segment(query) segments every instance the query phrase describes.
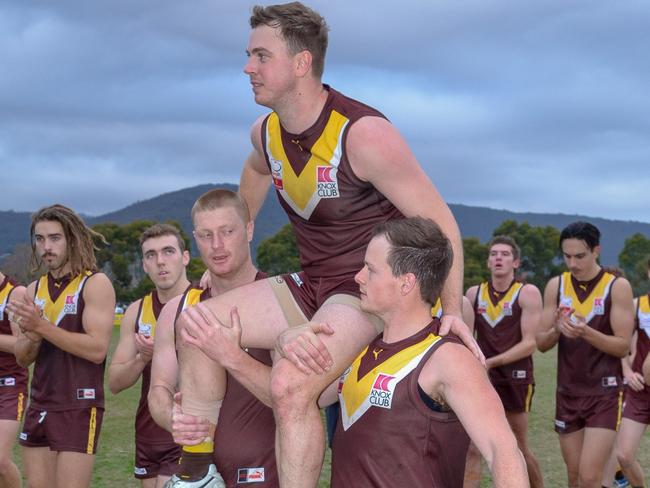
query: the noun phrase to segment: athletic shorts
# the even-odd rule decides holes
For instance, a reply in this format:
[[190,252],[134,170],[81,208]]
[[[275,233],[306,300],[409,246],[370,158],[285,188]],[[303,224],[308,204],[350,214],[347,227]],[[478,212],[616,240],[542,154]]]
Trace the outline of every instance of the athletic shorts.
[[24,386],[13,387],[15,386],[0,386],[0,420],[8,420],[21,421],[24,414],[27,395],[27,388]]
[[646,387],[643,391],[639,392],[634,391],[629,386],[626,390],[622,416],[631,420],[648,425],[650,424],[650,389]]
[[603,428],[616,431],[620,421],[622,410],[622,391],[606,395],[577,397],[568,396],[556,393],[556,407],[555,430],[560,434],[566,434],[578,431],[584,428]]
[[81,409],[58,411],[41,411],[30,406],[27,411],[23,428],[19,436],[20,444],[25,447],[48,447],[53,451],[76,452],[91,454],[96,453],[103,417],[104,408],[90,407]]
[[[268,279],[290,327],[300,325],[310,320],[323,305],[335,303],[349,305],[359,309],[359,285],[354,281],[353,277],[345,279],[337,278],[318,278],[312,279],[303,272],[275,276]],[[372,315],[368,315],[378,332],[383,332],[383,321]]]
[[535,386],[532,384],[496,384],[498,385],[493,385],[502,402],[505,412],[522,413],[526,413],[530,412]]
[[167,443],[149,443],[140,439],[136,439],[136,446],[134,476],[138,479],[143,479],[154,478],[159,475],[170,476],[177,472],[179,461],[181,454],[181,447],[173,442]]

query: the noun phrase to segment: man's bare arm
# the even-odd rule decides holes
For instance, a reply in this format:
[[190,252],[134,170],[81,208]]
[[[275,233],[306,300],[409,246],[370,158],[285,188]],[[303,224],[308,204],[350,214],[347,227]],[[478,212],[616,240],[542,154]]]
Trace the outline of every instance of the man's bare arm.
[[[18,364],[23,367],[27,367],[36,360],[41,345],[42,339],[38,334],[32,333],[25,333],[19,328],[17,338],[14,347],[14,353]],[[27,288],[22,298],[22,302],[28,305],[33,305],[36,282],[32,282]],[[13,316],[13,306],[18,305],[19,300],[9,304],[8,307]],[[13,317],[12,324],[17,325],[15,321],[17,317]]]
[[489,368],[498,367],[509,364],[531,355],[536,350],[536,334],[539,328],[542,312],[542,299],[541,294],[535,286],[528,284],[523,287],[519,294],[519,304],[522,310],[520,325],[522,340],[504,352],[487,359],[486,363]]
[[553,277],[547,284],[545,288],[542,313],[540,323],[539,330],[536,335],[536,341],[538,349],[542,352],[546,352],[555,346],[559,339],[561,334],[556,326],[558,315],[557,299],[559,283],[559,277]]
[[108,373],[109,377],[108,381],[111,392],[115,394],[134,385],[140,377],[145,367],[148,362],[148,358],[143,358],[138,351],[135,341],[137,313],[141,300],[137,300],[128,307],[122,319],[120,327],[120,338],[112,358]]
[[270,172],[265,162],[261,139],[261,125],[264,117],[260,117],[253,125],[251,129],[251,141],[253,145],[253,149],[245,162],[240,179],[239,194],[246,202],[249,208],[251,219],[254,220],[263,204],[268,192],[268,188],[271,182]]
[[[488,379],[484,369],[465,347],[454,343],[448,343],[441,346],[427,362],[421,372],[419,380],[420,386],[435,400],[447,403],[457,415],[466,431],[485,459],[493,476],[494,486],[498,488],[515,488],[528,487],[529,483],[524,460],[513,434],[506,419],[502,403]],[[454,368],[449,368],[449,364],[454,364]]]
[[[14,354],[15,346],[19,332],[20,334],[19,328],[11,319],[10,322],[11,334],[0,334],[0,351],[11,354]],[[16,286],[11,290],[8,303],[22,301],[24,300],[26,290],[24,286]]]

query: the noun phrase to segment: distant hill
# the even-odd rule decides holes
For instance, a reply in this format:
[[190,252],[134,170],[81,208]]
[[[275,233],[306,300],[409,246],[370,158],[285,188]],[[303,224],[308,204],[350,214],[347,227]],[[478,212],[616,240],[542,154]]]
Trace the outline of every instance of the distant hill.
[[[521,213],[457,204],[449,204],[459,224],[463,237],[476,236],[483,242],[490,238],[494,229],[504,221],[509,219],[537,226],[549,225],[561,229],[569,223],[578,220],[587,220],[597,225],[603,234],[602,245],[602,263],[608,265],[617,264],[619,254],[626,238],[635,233],[640,233],[650,238],[650,224],[638,222],[613,220],[573,215],[557,214]],[[140,219],[148,219],[157,221],[174,220],[180,222],[187,234],[191,235],[190,209],[196,199],[207,190],[216,186],[236,190],[236,185],[224,184],[218,185],[206,184],[163,194],[147,200],[137,202],[117,211],[94,217],[86,217],[87,223],[93,225],[97,223],[112,222],[123,224]],[[29,212],[0,211],[0,257],[11,252],[16,244],[28,242],[30,216]],[[255,222],[255,234],[252,247],[253,253],[260,241],[274,234],[288,221],[274,194],[270,192]]]

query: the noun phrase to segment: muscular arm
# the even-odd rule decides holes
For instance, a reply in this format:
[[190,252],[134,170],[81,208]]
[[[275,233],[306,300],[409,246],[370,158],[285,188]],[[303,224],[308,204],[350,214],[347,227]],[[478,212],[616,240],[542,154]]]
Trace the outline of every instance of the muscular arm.
[[35,322],[34,327],[29,329],[59,348],[69,353],[97,364],[102,363],[105,359],[109,346],[113,324],[115,304],[115,295],[112,285],[107,276],[102,273],[98,273],[88,278],[83,291],[85,305],[82,317],[82,323],[84,331],[80,333],[70,332],[56,326],[42,317]]
[[407,217],[419,216],[432,219],[438,224],[451,243],[454,255],[453,264],[441,295],[442,304],[445,315],[453,315],[460,318],[463,274],[463,249],[459,231],[455,218],[437,190],[420,166],[404,140],[392,124],[380,117],[364,117],[355,123],[349,130],[346,147],[351,166],[357,177],[370,183],[387,198]]
[[473,308],[472,303],[465,295],[462,299],[462,317],[464,322],[468,327],[471,334],[474,334],[475,317]]
[[[38,334],[30,333],[28,335],[19,330],[19,331],[14,348],[14,352],[18,364],[23,367],[27,367],[36,360],[41,345],[42,339]],[[23,296],[22,300],[26,305],[33,306],[33,298],[34,298],[36,282],[32,282],[28,287]],[[18,301],[12,303],[18,304]],[[12,321],[12,330],[14,325]]]
[[249,208],[251,219],[254,220],[263,204],[266,197],[271,180],[269,170],[264,158],[261,137],[261,125],[264,117],[260,117],[253,125],[251,129],[251,141],[253,145],[253,150],[246,160],[242,172],[240,179],[239,194],[246,202]]
[[[19,328],[12,320],[10,323],[11,330],[11,334],[0,334],[0,351],[12,354],[14,354],[15,345],[19,334]],[[24,300],[25,292],[25,287],[21,286],[17,286],[11,290],[10,298],[8,303],[22,301]],[[0,318],[3,316],[0,313]]]
[[[447,402],[459,418],[466,431],[485,459],[493,475],[494,485],[499,488],[517,488],[529,486],[528,478],[523,457],[517,446],[517,442],[509,426],[500,400],[490,383],[482,367],[464,346],[452,342],[441,346],[427,362],[421,372],[419,380],[420,385],[434,400]],[[449,368],[448,364],[454,364],[454,368]]]
[[557,317],[557,301],[559,282],[559,277],[554,277],[546,285],[544,293],[543,307],[541,317],[539,331],[536,335],[536,341],[538,349],[542,352],[546,352],[556,345],[561,335],[556,325]]
[[137,300],[128,307],[122,319],[120,327],[120,338],[112,359],[109,369],[109,377],[108,381],[111,392],[115,394],[130,387],[137,382],[147,363],[138,352],[135,341],[137,313],[141,300]]
[[476,303],[476,299],[479,287],[480,286],[476,285],[469,288],[466,292],[464,298],[469,305],[472,315],[472,324],[471,329],[473,335],[475,332],[475,325],[474,304]]
[[536,333],[538,329],[542,312],[542,299],[541,294],[535,286],[531,285],[525,285],[521,290],[519,296],[519,304],[522,310],[521,320],[520,324],[522,337],[521,341],[502,353],[492,357],[487,360],[487,367],[497,367],[512,363],[520,359],[531,355],[534,351],[536,347]]
[[152,360],[151,381],[148,396],[149,410],[155,422],[167,431],[172,432],[172,419],[173,395],[177,391],[178,375],[178,364],[175,345],[175,331],[174,326],[176,313],[181,297],[175,297],[164,306],[157,321],[154,339],[154,351]]

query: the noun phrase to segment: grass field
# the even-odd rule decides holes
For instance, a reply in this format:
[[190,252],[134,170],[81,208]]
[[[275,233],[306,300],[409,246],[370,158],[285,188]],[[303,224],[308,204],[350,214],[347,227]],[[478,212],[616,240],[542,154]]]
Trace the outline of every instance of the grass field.
[[[139,384],[116,396],[112,395],[106,386],[106,411],[95,466],[92,486],[97,488],[134,487],[141,486],[133,477],[133,432],[134,416],[139,396]],[[530,421],[529,439],[533,450],[540,462],[544,476],[546,486],[553,488],[566,486],[566,476],[559,448],[557,437],[553,430],[555,378],[555,350],[542,354],[535,354],[535,373],[537,384]],[[650,441],[646,435],[639,451],[641,463],[647,475],[650,464]],[[329,487],[329,451],[318,488]],[[114,350],[118,337],[118,331],[116,327],[110,349]],[[487,487],[492,486],[487,472],[481,485]],[[16,460],[20,463],[18,447],[15,451]]]

